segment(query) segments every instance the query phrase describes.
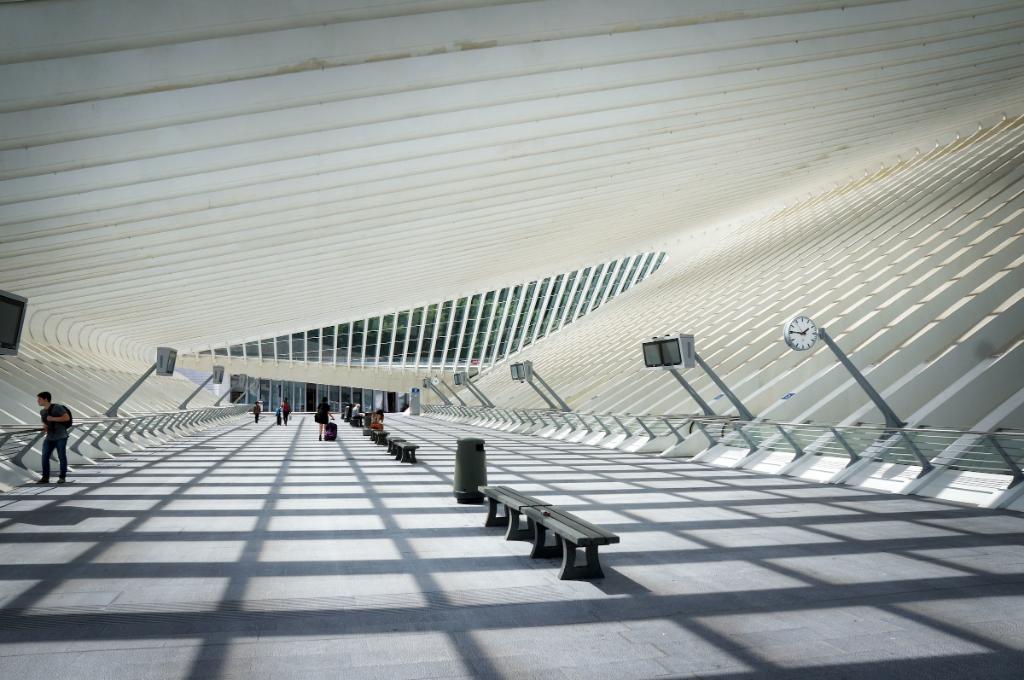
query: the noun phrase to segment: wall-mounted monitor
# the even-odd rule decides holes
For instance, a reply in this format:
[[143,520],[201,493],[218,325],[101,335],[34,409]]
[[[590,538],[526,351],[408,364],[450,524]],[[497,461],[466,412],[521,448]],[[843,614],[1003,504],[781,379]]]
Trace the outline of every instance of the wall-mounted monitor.
[[213,368],[213,384],[218,385],[222,384],[224,381],[224,376],[225,370],[224,366],[215,365]]
[[0,290],[0,355],[17,355],[22,331],[26,316],[27,298]]
[[177,355],[177,350],[166,347],[157,347],[157,362],[156,375],[169,376],[173,375],[175,367]]
[[692,368],[695,364],[696,357],[694,339],[692,335],[681,334],[676,336],[668,336],[660,338],[654,338],[642,344],[642,349],[644,365],[649,368],[673,368],[677,367]]

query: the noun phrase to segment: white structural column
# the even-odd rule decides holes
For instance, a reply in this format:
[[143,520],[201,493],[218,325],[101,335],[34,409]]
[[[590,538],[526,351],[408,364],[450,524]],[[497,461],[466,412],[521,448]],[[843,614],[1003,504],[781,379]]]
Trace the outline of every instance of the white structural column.
[[462,317],[459,328],[455,354],[453,365],[458,366],[462,353],[464,340],[469,318],[471,299],[471,295],[464,298],[459,298],[459,300],[465,300],[463,310]]
[[[513,347],[516,343],[517,333],[521,333],[521,325],[528,323],[529,315],[533,310],[538,296],[541,283],[538,281],[527,284],[522,284],[518,301],[515,309],[512,313],[512,323],[509,329],[505,351],[507,353],[511,353]],[[492,358],[492,364],[503,358],[500,351],[500,346],[496,346],[495,352]]]
[[[558,302],[564,293],[569,277],[567,275],[559,277],[557,283],[557,287],[552,294],[549,290],[549,298],[546,299],[542,317],[538,322],[531,338],[530,344],[536,342],[537,338],[548,334],[552,329],[554,325],[557,309]],[[555,281],[551,284],[554,288]]]
[[[651,334],[694,332],[700,352],[754,413],[789,422],[876,422],[879,414],[825,350],[801,355],[785,348],[778,337],[783,320],[802,312],[822,322],[904,419],[934,427],[1021,427],[1017,363],[1024,355],[1020,309],[1024,286],[1024,243],[1021,236],[1024,138],[1024,119],[1016,118],[967,134],[791,206],[738,225],[721,225],[717,251],[698,254],[678,250],[651,283],[629,291],[583,328],[571,326],[547,342],[523,351],[570,403],[587,403],[591,409],[617,412],[692,413],[698,410],[670,377],[642,370],[638,343]],[[539,403],[498,371],[484,377],[482,387],[506,407]],[[686,376],[718,413],[729,413],[729,406],[707,378],[698,373]]]

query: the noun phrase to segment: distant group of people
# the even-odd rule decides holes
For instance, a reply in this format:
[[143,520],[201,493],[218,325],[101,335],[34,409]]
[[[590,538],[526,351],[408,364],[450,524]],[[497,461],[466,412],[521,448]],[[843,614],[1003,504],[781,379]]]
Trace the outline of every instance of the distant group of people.
[[[330,410],[329,400],[324,396],[319,404],[314,415],[314,421],[318,426],[318,440],[323,441],[327,424],[334,420],[334,415]],[[287,425],[292,408],[288,400],[284,399],[275,412],[278,425]],[[382,430],[384,421],[384,411],[379,409],[372,412],[368,427],[377,430]],[[253,407],[254,422],[258,424],[263,409],[262,400],[257,400]],[[360,413],[360,403],[352,405],[352,414]]]
[[[292,408],[287,399],[284,399],[277,409],[276,414],[277,425],[287,425]],[[263,411],[262,400],[257,400],[253,407],[252,412],[254,416],[254,422],[258,425],[260,416]]]

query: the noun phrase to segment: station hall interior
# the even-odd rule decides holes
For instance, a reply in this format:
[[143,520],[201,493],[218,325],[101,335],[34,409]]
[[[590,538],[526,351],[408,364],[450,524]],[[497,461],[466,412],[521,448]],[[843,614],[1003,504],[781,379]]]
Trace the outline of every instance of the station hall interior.
[[1024,0],[0,0],[0,678],[197,679],[372,678],[828,680],[1013,679],[1024,677]]

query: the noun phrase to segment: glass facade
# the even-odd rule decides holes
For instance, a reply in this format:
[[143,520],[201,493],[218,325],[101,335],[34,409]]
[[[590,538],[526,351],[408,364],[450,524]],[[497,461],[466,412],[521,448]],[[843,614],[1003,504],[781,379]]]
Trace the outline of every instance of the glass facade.
[[257,400],[262,400],[264,409],[272,413],[286,398],[295,412],[314,411],[321,398],[327,396],[332,412],[339,412],[343,403],[359,403],[368,408],[370,404],[387,412],[401,411],[408,407],[410,398],[408,393],[387,392],[356,387],[259,378],[245,375],[232,376],[232,383],[240,386],[240,393],[233,403],[244,404],[253,404]]
[[310,329],[274,338],[247,339],[243,342],[203,349],[199,355],[242,357],[243,351],[246,358],[359,366],[440,369],[489,366],[591,312],[656,272],[666,260],[666,253],[649,252],[635,255],[536,280],[363,319],[352,319],[332,326]]

